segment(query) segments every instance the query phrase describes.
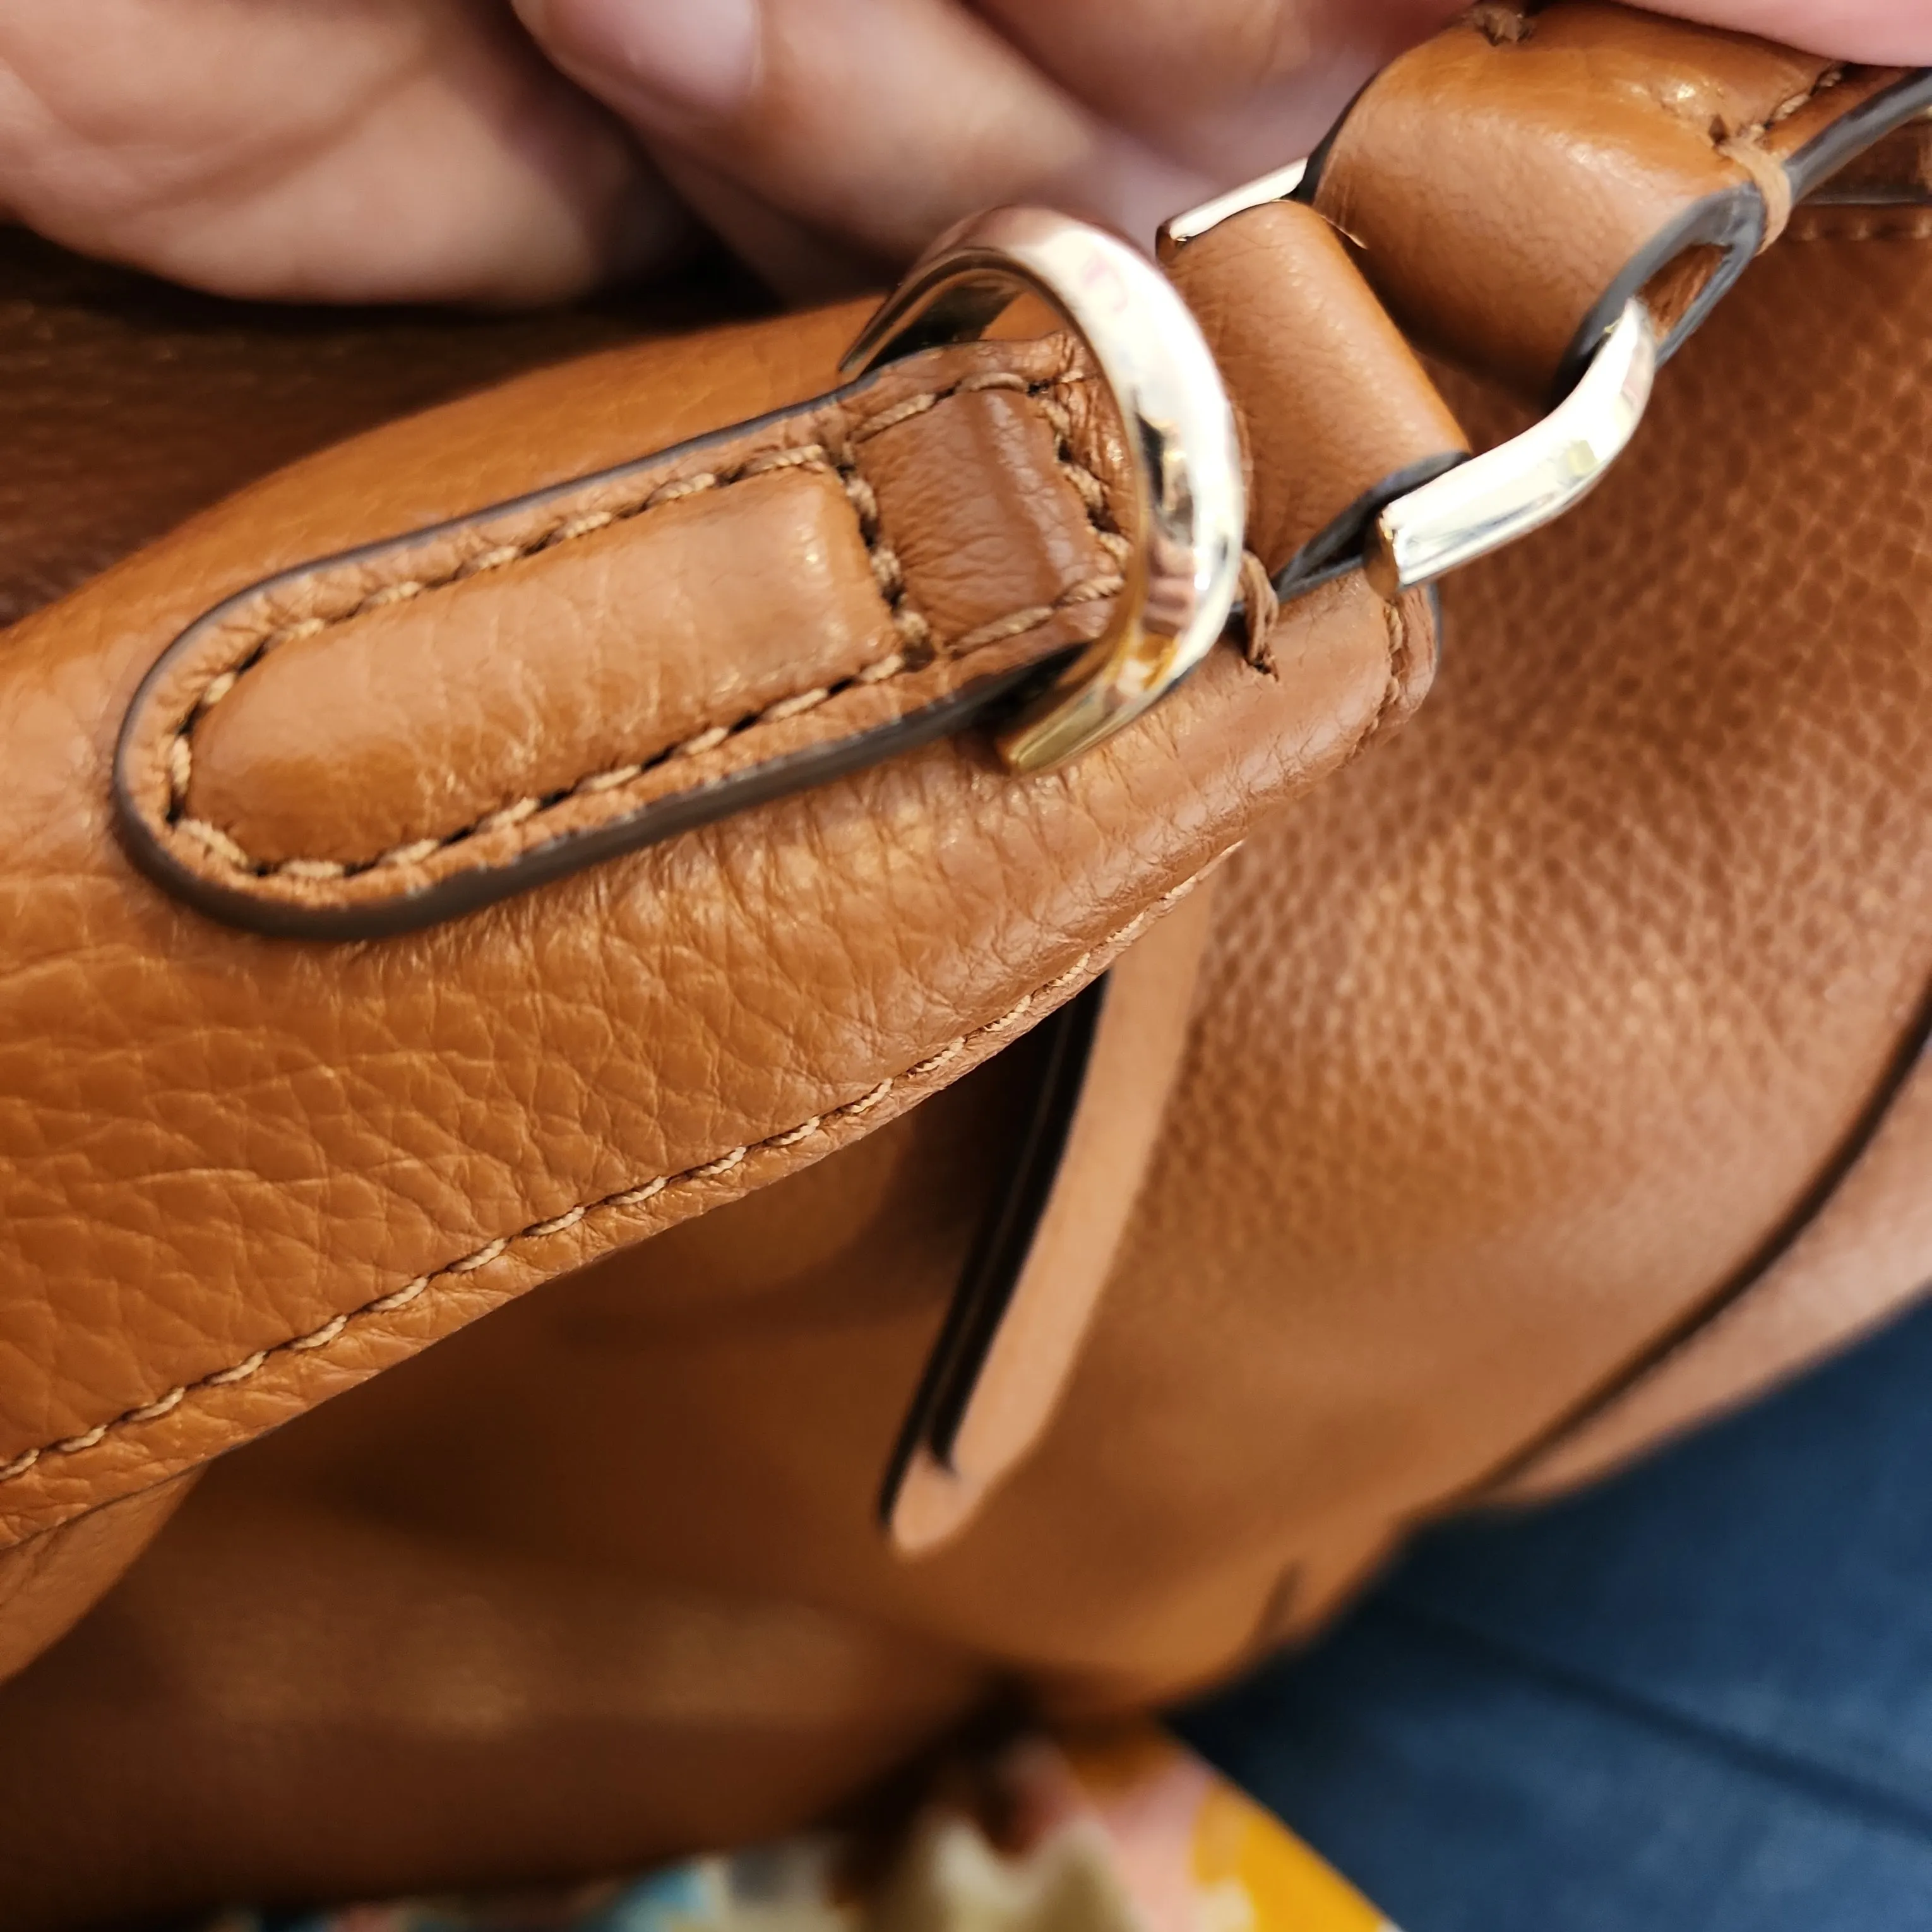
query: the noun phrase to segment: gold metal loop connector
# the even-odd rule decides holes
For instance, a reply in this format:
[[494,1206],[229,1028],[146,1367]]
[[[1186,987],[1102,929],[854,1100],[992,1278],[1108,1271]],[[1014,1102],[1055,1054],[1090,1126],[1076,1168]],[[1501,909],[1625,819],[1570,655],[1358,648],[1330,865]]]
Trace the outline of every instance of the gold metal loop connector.
[[1159,268],[1128,244],[1100,229],[1047,210],[1006,208],[973,218],[943,236],[867,325],[842,364],[852,375],[920,350],[979,338],[1015,299],[1030,292],[1043,299],[1086,344],[1116,403],[1132,467],[1134,502],[1125,584],[1109,627],[998,740],[1005,762],[1016,772],[1043,771],[1072,760],[1120,730],[1157,701],[1209,652],[1226,626],[1237,591],[1246,520],[1245,490],[1234,415],[1213,356],[1192,315]]
[[[1371,584],[1388,601],[1513,542],[1569,512],[1594,488],[1628,446],[1646,411],[1660,358],[1659,332],[1640,298],[1632,298],[1604,338],[1580,379],[1551,412],[1520,435],[1390,502],[1376,517],[1366,533],[1361,562]],[[1160,231],[1160,250],[1164,262],[1220,224],[1250,209],[1300,195],[1306,187],[1310,163],[1302,160],[1272,172],[1171,220]]]
[[1660,338],[1642,300],[1632,298],[1571,392],[1550,412],[1519,436],[1454,468],[1388,505],[1370,527],[1364,546],[1364,566],[1373,587],[1389,600],[1528,536],[1571,510],[1600,482],[1630,442],[1647,406],[1658,363]]

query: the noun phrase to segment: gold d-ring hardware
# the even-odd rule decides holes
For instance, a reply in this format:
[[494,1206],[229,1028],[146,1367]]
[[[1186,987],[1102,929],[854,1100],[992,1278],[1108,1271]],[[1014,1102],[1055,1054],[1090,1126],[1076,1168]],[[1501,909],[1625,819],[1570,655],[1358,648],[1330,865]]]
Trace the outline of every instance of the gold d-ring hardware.
[[1109,627],[998,740],[1005,762],[1018,772],[1043,771],[1076,758],[1138,717],[1205,656],[1222,632],[1236,596],[1246,524],[1245,493],[1234,418],[1217,368],[1198,325],[1174,286],[1148,257],[1106,232],[1044,209],[1006,208],[974,218],[942,236],[868,324],[841,364],[851,375],[920,350],[978,338],[1016,298],[1031,292],[1046,302],[1085,343],[1112,392],[1130,454],[1135,498],[1124,586]]

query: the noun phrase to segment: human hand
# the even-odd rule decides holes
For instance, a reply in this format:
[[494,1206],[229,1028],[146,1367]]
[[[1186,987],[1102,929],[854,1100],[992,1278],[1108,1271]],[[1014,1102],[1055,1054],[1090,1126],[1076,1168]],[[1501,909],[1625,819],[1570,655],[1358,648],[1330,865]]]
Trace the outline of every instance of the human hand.
[[[1458,0],[516,0],[515,16],[499,0],[0,0],[0,208],[64,244],[229,294],[308,299],[540,302],[652,266],[677,247],[692,207],[782,286],[805,292],[860,263],[902,260],[959,214],[1000,200],[1042,200],[1144,235],[1162,216],[1306,151],[1369,70],[1456,11]],[[1674,10],[1856,60],[1932,62],[1932,0],[1683,0]]]

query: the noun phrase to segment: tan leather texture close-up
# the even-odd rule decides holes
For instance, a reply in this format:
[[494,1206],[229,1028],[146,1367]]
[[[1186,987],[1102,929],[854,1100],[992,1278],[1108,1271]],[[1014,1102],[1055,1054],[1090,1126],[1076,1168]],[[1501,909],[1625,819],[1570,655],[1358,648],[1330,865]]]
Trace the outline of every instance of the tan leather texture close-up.
[[[22,246],[22,305],[0,310],[0,363],[36,370],[34,536],[0,547],[0,750],[10,772],[0,902],[0,1925],[61,1932],[202,1911],[596,1875],[822,1819],[988,1710],[1103,1716],[1174,1700],[1318,1629],[1420,1524],[1588,1480],[1866,1332],[1932,1280],[1932,222],[1918,121],[1792,208],[1780,196],[1921,81],[1573,0],[1476,10],[1364,93],[1297,202],[1249,208],[1166,257],[1226,378],[1248,470],[1246,608],[1194,676],[1124,732],[1064,770],[1017,776],[976,728],[849,756],[868,733],[1052,668],[1110,621],[1130,580],[1127,454],[1091,356],[1064,332],[932,349],[841,389],[836,363],[866,308],[758,316],[725,277],[656,316],[608,303],[542,318],[270,317]],[[1588,316],[1692,205],[1744,194],[1769,244],[1663,369],[1636,440],[1587,502],[1441,585],[1386,604],[1354,565],[1390,496],[1526,430]],[[955,1439],[880,1499],[929,1370],[1082,999],[1094,1021],[1052,1184]],[[95,506],[88,462],[130,420],[150,425],[142,476]],[[214,438],[207,402],[255,384],[263,407]],[[1552,167],[1550,142],[1580,126],[1599,170]],[[694,815],[642,836],[650,811],[688,791]]]
[[[1627,462],[1572,518],[1444,586],[1444,670],[1430,706],[1385,753],[1251,838],[1224,879],[1192,1060],[1066,1424],[1069,1444],[1114,1353],[1160,1322],[1171,1280],[1186,1270],[1196,1332],[1240,1376],[1257,1425],[1212,1460],[1172,1408],[1160,1471],[1180,1574],[1244,1545],[1282,1552],[1283,1625],[1305,1625],[1420,1514],[1476,1493],[1543,1440],[1567,1430],[1648,1372],[1651,1356],[1735,1293],[1726,1325],[1744,1321],[1765,1269],[1884,1100],[1932,985],[1932,803],[1924,756],[1932,664],[1925,494],[1932,446],[1932,219],[1900,209],[1877,232],[1788,239],[1762,261],[1660,380],[1652,415]],[[1891,1210],[1864,1225],[1887,1252],[1858,1289],[1864,1319],[1932,1279],[1932,1252]],[[1109,1412],[1148,1412],[1199,1375],[1172,1365],[1108,1391]],[[1522,416],[1465,386],[1450,390],[1478,434],[1517,428]],[[1786,1365],[1761,1343],[1732,1361],[1731,1394]],[[1826,1313],[1841,1289],[1823,1271],[1782,1292]],[[1239,1493],[1253,1514],[1185,1533],[1210,1504]],[[1250,1606],[1265,1594],[1258,1562],[1244,1576]]]
[[17,229],[0,230],[0,434],[10,459],[0,474],[0,619],[10,622],[70,590],[196,512],[286,462],[365,429],[532,368],[634,338],[710,323],[760,306],[736,278],[699,266],[670,286],[524,315],[464,316],[430,310],[322,310],[218,301],[65,254]]
[[[1018,784],[970,740],[944,744],[524,896],[476,925],[440,927],[398,946],[334,950],[252,938],[171,901],[137,872],[112,834],[104,772],[136,687],[176,636],[222,598],[310,559],[600,470],[647,444],[788,407],[823,386],[854,317],[836,311],[608,352],[375,431],[261,484],[20,624],[7,638],[7,732],[22,824],[4,862],[14,961],[4,1026],[7,1290],[0,1320],[0,1524],[14,1540],[203,1460],[530,1285],[824,1154],[958,1076],[1078,988],[1274,803],[1330,770],[1420,695],[1433,658],[1425,601],[1388,608],[1357,577],[1326,585],[1282,610],[1262,669],[1231,642],[1118,752]],[[1040,422],[1002,443],[1000,388],[963,397],[964,430],[939,406],[908,411],[930,471],[883,460],[875,490],[912,512],[944,512],[962,436],[1050,474],[1054,494],[982,500],[1001,535],[1040,534],[1024,582],[1087,583],[1106,553]],[[544,547],[452,587],[488,596],[478,637],[513,664],[512,617],[550,641],[561,600]],[[415,700],[471,719],[477,676],[437,681],[437,605],[428,592],[397,604],[430,661]],[[403,832],[442,830],[407,760],[372,803]],[[862,664],[892,641],[887,604],[856,540],[824,567],[862,574],[875,630],[848,640]],[[223,670],[196,664],[173,716],[160,712],[148,783],[175,782],[164,744]],[[360,678],[332,692],[346,732],[369,717],[375,761],[396,740]],[[610,584],[600,530],[557,553],[596,592]],[[567,764],[598,720],[596,692],[560,699]],[[309,809],[366,811],[370,767],[350,768]],[[549,754],[494,748],[508,805]],[[900,539],[908,573],[944,608],[944,571],[921,576],[916,529]],[[822,556],[818,508],[788,543]],[[298,876],[290,890],[324,892],[356,880]],[[380,660],[385,679],[412,674],[400,647]],[[651,547],[648,512],[615,534]],[[295,673],[314,733],[332,728]],[[827,487],[777,472],[764,488]]]
[[[758,358],[758,335],[714,344],[707,382],[757,421],[645,459],[277,576],[224,602],[177,638],[143,682],[124,726],[116,766],[124,826],[135,856],[207,908],[268,932],[355,938],[427,922],[805,782],[835,775],[877,741],[907,749],[918,724],[1098,635],[1124,587],[1130,516],[1116,420],[1070,338],[967,345],[905,359],[825,399],[782,410],[732,358]],[[1259,496],[1250,540],[1270,575],[1396,479],[1433,473],[1465,453],[1460,430],[1321,217],[1286,205],[1251,211],[1176,264],[1245,423]],[[818,325],[828,345],[860,318],[836,313]]]

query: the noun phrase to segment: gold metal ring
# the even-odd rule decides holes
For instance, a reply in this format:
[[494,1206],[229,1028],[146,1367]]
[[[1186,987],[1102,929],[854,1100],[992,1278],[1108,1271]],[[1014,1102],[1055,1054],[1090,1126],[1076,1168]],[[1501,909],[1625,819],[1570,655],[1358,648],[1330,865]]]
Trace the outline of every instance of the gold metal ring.
[[1005,208],[975,217],[943,236],[867,325],[841,365],[850,375],[923,349],[978,338],[1016,298],[1030,292],[1044,300],[1084,341],[1108,387],[1120,416],[1132,468],[1134,502],[1125,584],[1108,628],[998,740],[1006,764],[1018,772],[1042,771],[1071,760],[1124,728],[1156,702],[1209,652],[1226,625],[1238,587],[1246,522],[1246,497],[1234,417],[1216,365],[1196,320],[1171,283],[1148,258],[1106,231],[1045,209]]

